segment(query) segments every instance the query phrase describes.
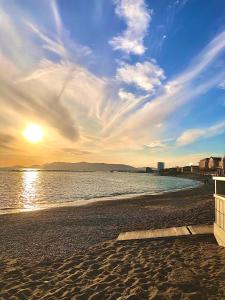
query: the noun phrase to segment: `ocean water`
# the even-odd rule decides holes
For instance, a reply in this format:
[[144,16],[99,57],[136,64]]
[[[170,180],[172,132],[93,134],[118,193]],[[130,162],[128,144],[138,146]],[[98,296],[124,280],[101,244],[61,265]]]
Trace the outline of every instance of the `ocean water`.
[[153,194],[194,187],[199,185],[199,182],[187,179],[173,178],[175,177],[154,176],[149,174],[141,173],[97,172],[58,172],[29,170],[17,172],[7,171],[0,171],[0,213],[5,213],[22,210],[31,210],[40,209],[53,206],[70,205],[79,205],[100,199],[115,199],[145,194]]

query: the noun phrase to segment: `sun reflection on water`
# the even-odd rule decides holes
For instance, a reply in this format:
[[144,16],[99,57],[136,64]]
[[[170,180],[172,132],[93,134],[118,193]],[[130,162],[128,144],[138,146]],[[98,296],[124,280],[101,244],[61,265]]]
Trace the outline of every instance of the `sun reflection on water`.
[[22,197],[24,202],[23,204],[25,209],[27,209],[31,210],[35,208],[34,200],[35,200],[37,192],[37,183],[39,175],[39,172],[35,171],[27,171],[23,173],[23,188]]

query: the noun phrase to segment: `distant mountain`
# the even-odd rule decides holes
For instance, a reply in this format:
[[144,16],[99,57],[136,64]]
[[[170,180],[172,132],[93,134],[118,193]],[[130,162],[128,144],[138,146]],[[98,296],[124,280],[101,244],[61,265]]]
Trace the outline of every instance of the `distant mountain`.
[[26,167],[18,165],[14,165],[16,166],[6,167],[0,167],[0,170],[7,171],[19,170],[20,169],[26,168]]
[[37,169],[41,168],[41,165],[32,165],[28,168],[32,168]]
[[116,164],[98,163],[78,162],[79,163],[58,162],[51,162],[53,163],[49,163],[42,165],[32,165],[28,167],[22,166],[16,165],[18,166],[4,167],[0,167],[0,170],[5,171],[21,171],[25,170],[29,171],[31,169],[36,169],[48,171],[94,171],[111,171],[132,172],[145,172],[145,168],[136,168],[129,165],[121,164]]
[[135,172],[137,169],[131,166],[122,164],[117,164],[97,163],[93,163],[81,162],[77,163],[59,162],[54,162],[52,163],[45,164],[41,166],[40,165],[40,169],[49,170],[56,170],[75,171],[124,171]]

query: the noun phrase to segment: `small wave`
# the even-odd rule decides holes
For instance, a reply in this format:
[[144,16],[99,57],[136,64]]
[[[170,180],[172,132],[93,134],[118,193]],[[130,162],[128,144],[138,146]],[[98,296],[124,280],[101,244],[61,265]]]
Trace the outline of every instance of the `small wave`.
[[[70,206],[78,206],[85,205],[99,201],[118,200],[132,198],[147,195],[155,195],[195,188],[203,184],[201,182],[188,179],[180,179],[168,177],[152,177],[135,174],[129,174],[129,181],[126,174],[117,174],[112,176],[111,174],[104,174],[100,179],[94,175],[90,179],[90,173],[88,177],[88,184],[85,180],[87,179],[86,174],[81,178],[74,174],[71,183],[71,175],[68,181],[67,175],[58,173],[56,177],[45,173],[44,178],[34,177],[29,183],[38,180],[39,187],[40,185],[44,193],[38,193],[34,196],[32,196],[34,200],[30,207],[12,206],[4,206],[1,202],[0,214],[25,211],[31,211],[55,207]],[[14,190],[15,200],[19,198],[19,188]],[[58,191],[51,187],[56,185],[57,181],[60,181],[59,185],[57,184]],[[61,184],[61,178],[63,178],[67,185],[65,186]],[[76,189],[82,197],[77,196]],[[98,193],[100,195],[90,195]],[[80,179],[80,183],[76,181]],[[143,188],[143,192],[139,191]],[[149,190],[147,188],[149,184]],[[64,194],[67,197],[63,197]]]

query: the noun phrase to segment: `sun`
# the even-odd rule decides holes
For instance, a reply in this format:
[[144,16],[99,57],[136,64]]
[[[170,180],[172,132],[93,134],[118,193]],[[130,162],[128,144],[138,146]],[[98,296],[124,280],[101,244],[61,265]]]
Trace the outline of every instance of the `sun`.
[[43,139],[43,129],[37,124],[32,123],[28,124],[26,128],[25,128],[23,132],[23,137],[24,135],[25,139],[31,143],[35,144],[39,142]]

